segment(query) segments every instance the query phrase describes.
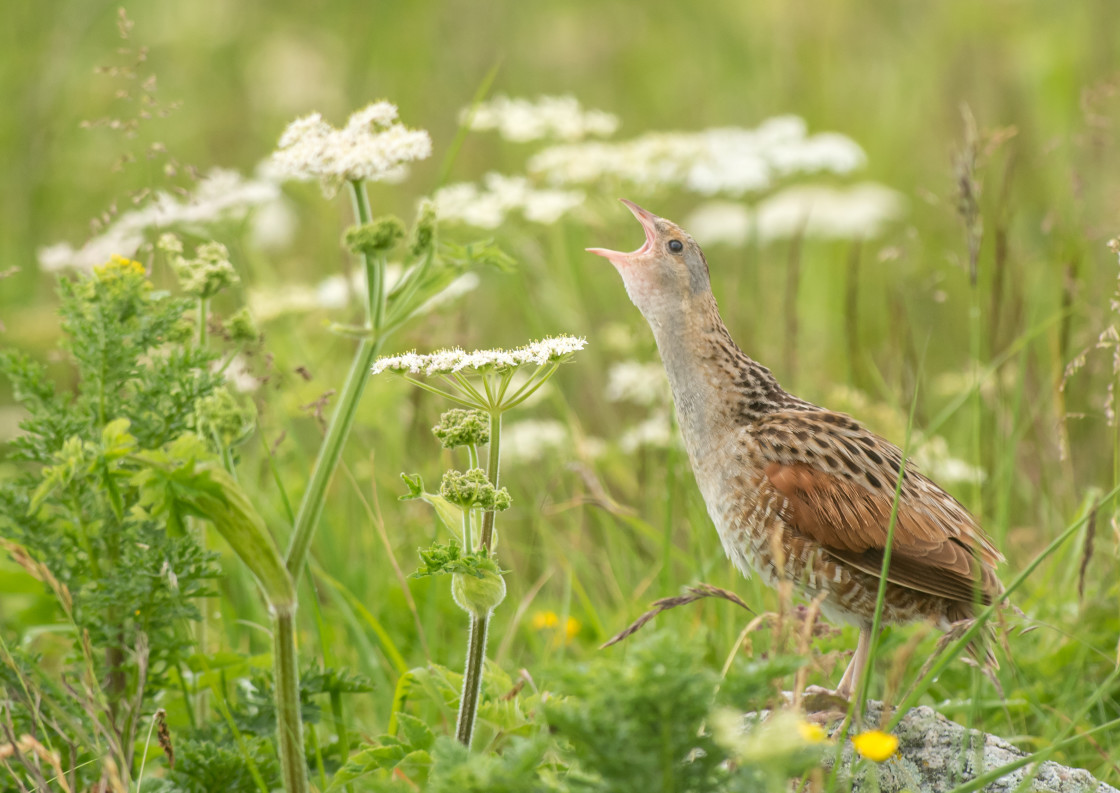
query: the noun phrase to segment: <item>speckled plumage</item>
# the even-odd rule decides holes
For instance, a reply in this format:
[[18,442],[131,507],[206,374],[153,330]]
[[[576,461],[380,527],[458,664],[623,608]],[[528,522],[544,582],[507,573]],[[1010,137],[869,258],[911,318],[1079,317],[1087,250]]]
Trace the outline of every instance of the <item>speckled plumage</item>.
[[[623,277],[627,292],[651,325],[672,389],[681,430],[695,477],[727,554],[744,574],[758,573],[770,586],[785,578],[808,598],[825,594],[820,608],[829,619],[859,626],[860,644],[836,692],[849,697],[866,661],[887,533],[902,461],[901,450],[847,416],[816,406],[784,391],[769,370],[749,358],[729,336],[711,291],[706,259],[690,236],[674,224],[625,201],[645,228],[647,243],[631,254],[589,248],[611,260]],[[885,624],[930,619],[943,629],[973,615],[975,603],[989,603],[1003,591],[994,570],[1002,556],[965,508],[907,462],[901,483],[883,616]]]

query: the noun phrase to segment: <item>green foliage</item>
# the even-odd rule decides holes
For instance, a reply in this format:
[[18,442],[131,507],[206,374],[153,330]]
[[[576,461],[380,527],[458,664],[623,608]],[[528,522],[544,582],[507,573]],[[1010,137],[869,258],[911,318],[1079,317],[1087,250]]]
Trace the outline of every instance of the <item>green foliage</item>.
[[239,744],[231,740],[199,739],[189,738],[176,742],[176,764],[159,786],[144,787],[144,791],[152,793],[211,793],[219,790],[234,793],[261,793],[252,769],[264,780],[269,790],[278,787],[280,779],[279,767],[274,748],[266,737],[249,736]]
[[440,495],[427,492],[424,488],[423,478],[418,474],[409,475],[402,473],[401,478],[408,488],[408,492],[398,498],[402,501],[421,500],[432,506],[441,522],[451,533],[458,542],[463,543],[463,522],[464,510]]
[[[89,632],[95,650],[118,681],[112,696],[115,701],[139,685],[137,662],[146,665],[149,683],[167,673],[190,644],[183,622],[199,616],[193,601],[206,592],[205,580],[215,575],[211,557],[174,526],[172,530],[140,509],[140,490],[131,481],[132,460],[145,450],[157,448],[194,425],[196,401],[214,393],[220,381],[208,371],[213,354],[176,345],[186,302],[156,294],[137,263],[115,260],[93,276],[60,283],[65,343],[77,367],[78,390],[72,398],[57,395],[41,366],[10,352],[0,353],[0,366],[30,415],[24,422],[25,434],[13,442],[18,457],[30,463],[19,477],[0,486],[0,534],[20,543],[71,591],[75,626]],[[131,651],[143,635],[148,649],[140,656]]]
[[163,449],[147,451],[136,456],[145,467],[134,475],[133,482],[141,491],[140,507],[155,517],[166,517],[169,525],[181,526],[188,515],[210,521],[256,578],[272,609],[293,609],[295,600],[294,586],[275,539],[243,490],[226,470],[216,465],[197,436],[186,434]]
[[488,573],[497,574],[501,572],[495,560],[485,551],[463,553],[459,543],[453,540],[446,544],[437,542],[428,548],[418,550],[422,565],[410,576],[416,578],[442,574],[463,574],[481,579]]
[[258,344],[261,340],[261,331],[247,308],[242,308],[230,316],[226,321],[225,326],[230,342],[240,346],[248,346]]
[[433,750],[433,765],[427,790],[431,793],[535,793],[561,789],[546,784],[539,771],[547,744],[543,740],[513,739],[501,754],[472,753],[456,741],[443,736],[436,743]]
[[[0,535],[19,545],[55,597],[76,644],[71,662],[105,683],[103,690],[83,704],[83,719],[96,718],[121,737],[118,766],[130,766],[136,732],[151,695],[162,689],[193,647],[189,624],[199,619],[198,598],[211,593],[207,582],[216,576],[215,557],[185,531],[182,521],[154,515],[147,507],[143,484],[136,480],[138,461],[196,427],[198,403],[219,392],[221,378],[209,370],[216,354],[184,344],[183,317],[190,303],[154,291],[139,263],[115,258],[92,275],[59,282],[65,348],[76,368],[76,394],[59,395],[42,366],[11,352],[0,353],[0,368],[28,413],[23,435],[13,441],[14,456],[24,462],[16,476],[0,484]],[[48,713],[73,697],[54,690],[49,678],[39,673],[26,678],[33,691],[45,692],[39,708]],[[88,773],[101,772],[95,763]]]
[[503,272],[513,272],[517,266],[516,261],[492,240],[482,240],[463,244],[459,244],[450,242],[444,243],[441,250],[444,260],[453,265],[461,267],[476,265],[482,265],[492,267]]
[[409,236],[409,252],[415,259],[421,259],[429,255],[435,249],[437,240],[437,218],[435,204],[429,199],[422,199],[419,204],[415,221]]
[[398,769],[406,778],[422,784],[432,761],[430,751],[436,738],[431,729],[421,720],[406,713],[397,713],[397,722],[399,729],[399,736],[381,735],[373,746],[358,751],[334,776],[327,793],[341,789],[357,780],[377,773],[384,780],[385,774],[380,772],[391,772]]
[[245,441],[252,433],[256,426],[256,411],[252,403],[238,400],[227,387],[223,386],[210,395],[199,399],[196,405],[194,420],[198,433],[209,441],[211,450],[218,454]]
[[641,793],[653,790],[725,790],[728,775],[719,768],[725,755],[701,727],[713,703],[716,680],[715,673],[701,665],[698,653],[668,634],[656,634],[634,644],[624,659],[577,665],[562,672],[561,696],[545,702],[545,714],[551,728],[569,744],[571,760],[598,779],[594,789]]

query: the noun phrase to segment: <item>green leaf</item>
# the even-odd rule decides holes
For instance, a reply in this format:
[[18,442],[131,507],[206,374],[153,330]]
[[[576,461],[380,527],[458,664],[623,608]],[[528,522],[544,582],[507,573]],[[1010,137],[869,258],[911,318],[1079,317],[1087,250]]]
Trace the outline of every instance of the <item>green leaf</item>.
[[397,713],[397,721],[401,735],[407,745],[415,750],[425,750],[430,749],[435,739],[435,735],[425,722],[418,718],[406,713]]
[[129,431],[131,424],[130,420],[126,418],[119,418],[111,421],[104,426],[101,433],[101,456],[110,461],[119,459],[133,452],[137,443],[135,438]]
[[[167,450],[137,455],[148,466],[133,477],[134,484],[141,488],[141,505],[150,509],[154,516],[164,512],[192,514],[210,521],[256,578],[272,608],[292,608],[295,603],[295,588],[274,538],[242,489],[226,470],[216,465],[196,436],[186,435],[173,442]],[[196,469],[197,461],[209,462],[212,467]]]
[[492,239],[474,241],[463,246],[452,243],[444,243],[441,247],[441,257],[447,262],[461,267],[482,265],[495,267],[503,272],[512,272],[516,267],[516,261],[495,244]]
[[391,769],[404,759],[409,753],[399,746],[392,745],[388,746],[377,746],[365,749],[354,754],[336,773],[325,793],[341,790],[347,785],[370,774],[383,769]]
[[422,565],[411,577],[418,578],[432,575],[461,573],[480,579],[484,578],[487,574],[500,574],[501,572],[496,562],[484,550],[463,554],[458,543],[454,541],[446,544],[436,543],[426,549],[419,549]]
[[422,477],[418,474],[408,475],[402,473],[401,477],[409,489],[409,493],[399,497],[399,500],[421,500],[433,507],[442,523],[460,544],[463,540],[463,509],[439,495],[427,492],[423,489],[424,485]]

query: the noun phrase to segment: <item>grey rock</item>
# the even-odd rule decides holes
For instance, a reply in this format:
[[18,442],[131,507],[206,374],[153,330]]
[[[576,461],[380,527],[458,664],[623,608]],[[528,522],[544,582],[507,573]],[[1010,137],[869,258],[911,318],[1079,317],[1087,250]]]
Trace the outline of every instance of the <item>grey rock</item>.
[[[988,772],[1023,758],[1027,755],[999,737],[962,727],[926,705],[908,711],[893,733],[899,740],[899,749],[895,756],[881,764],[866,763],[856,766],[853,789],[859,793],[877,791],[884,793],[945,793]],[[1037,766],[1025,765],[988,784],[982,789],[990,793],[1013,793],[1027,779],[1031,779],[1022,790],[1050,793],[1120,793],[1116,788],[1098,780],[1085,770],[1071,768],[1049,761]],[[882,703],[869,701],[864,722],[872,725],[880,723]],[[845,777],[852,766],[853,749],[849,740],[844,750],[840,775]],[[827,768],[832,766],[831,754],[827,761]]]

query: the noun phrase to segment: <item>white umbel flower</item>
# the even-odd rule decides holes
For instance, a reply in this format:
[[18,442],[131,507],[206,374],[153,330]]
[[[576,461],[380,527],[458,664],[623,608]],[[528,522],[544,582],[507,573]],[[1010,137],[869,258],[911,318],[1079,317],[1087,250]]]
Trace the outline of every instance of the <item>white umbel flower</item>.
[[254,209],[262,209],[280,204],[282,197],[280,187],[266,178],[248,179],[231,170],[213,169],[199,181],[194,191],[182,200],[166,192],[157,192],[147,204],[121,214],[99,235],[90,239],[79,249],[63,242],[38,250],[40,268],[49,272],[70,268],[87,270],[108,260],[112,254],[132,257],[145,240],[147,231],[164,228],[203,226],[227,220],[242,220]]
[[326,195],[333,196],[344,181],[401,181],[407,172],[404,164],[431,156],[431,140],[427,131],[410,129],[396,122],[397,108],[386,100],[372,104],[352,114],[344,128],[334,129],[317,113],[296,120],[286,128],[272,157],[276,172],[283,177],[302,180],[319,179]]
[[663,366],[659,363],[650,363],[630,360],[616,363],[610,367],[605,395],[607,400],[613,402],[625,401],[647,406],[668,404],[670,396],[670,390]]
[[574,142],[589,136],[605,137],[611,135],[618,129],[619,121],[616,116],[599,110],[584,110],[573,96],[541,96],[534,100],[498,96],[473,108],[463,109],[460,120],[472,129],[481,131],[496,130],[503,139],[515,142],[524,142],[548,138]]
[[388,371],[400,374],[423,375],[429,376],[450,375],[463,371],[486,372],[502,372],[524,365],[540,366],[567,361],[573,354],[586,346],[586,339],[567,335],[560,335],[546,338],[511,350],[498,349],[471,351],[465,351],[459,348],[446,349],[423,355],[412,352],[400,355],[383,357],[374,362],[371,370],[374,375]]
[[900,217],[905,211],[905,199],[898,193],[880,184],[865,183],[843,188],[816,185],[794,186],[777,193],[758,204],[754,214],[755,231],[761,241],[799,236],[848,239],[863,239],[878,236],[889,222]]
[[566,143],[543,149],[529,160],[528,171],[555,185],[589,184],[603,180],[619,180],[646,187],[681,187],[703,195],[725,194],[735,196],[769,189],[780,179],[799,173],[828,172],[847,175],[865,163],[864,151],[852,140],[835,132],[808,136],[805,122],[796,116],[781,116],[766,120],[756,128],[714,128],[693,132],[653,132],[628,141]]
[[581,191],[550,188],[546,189],[535,188],[527,178],[519,176],[508,176],[492,172],[485,175],[481,186],[473,183],[458,183],[439,189],[434,196],[437,216],[443,221],[455,221],[482,228],[493,229],[501,225],[510,211],[519,210],[528,221],[545,224],[552,223],[584,202],[585,194]]
[[831,239],[866,239],[879,236],[887,225],[904,214],[906,203],[902,195],[880,184],[867,182],[845,187],[809,184],[795,185],[772,194],[751,208],[743,204],[724,201],[709,201],[697,207],[685,224],[698,241],[705,245],[714,244],[743,245],[755,234],[761,243],[796,237],[813,237]]

